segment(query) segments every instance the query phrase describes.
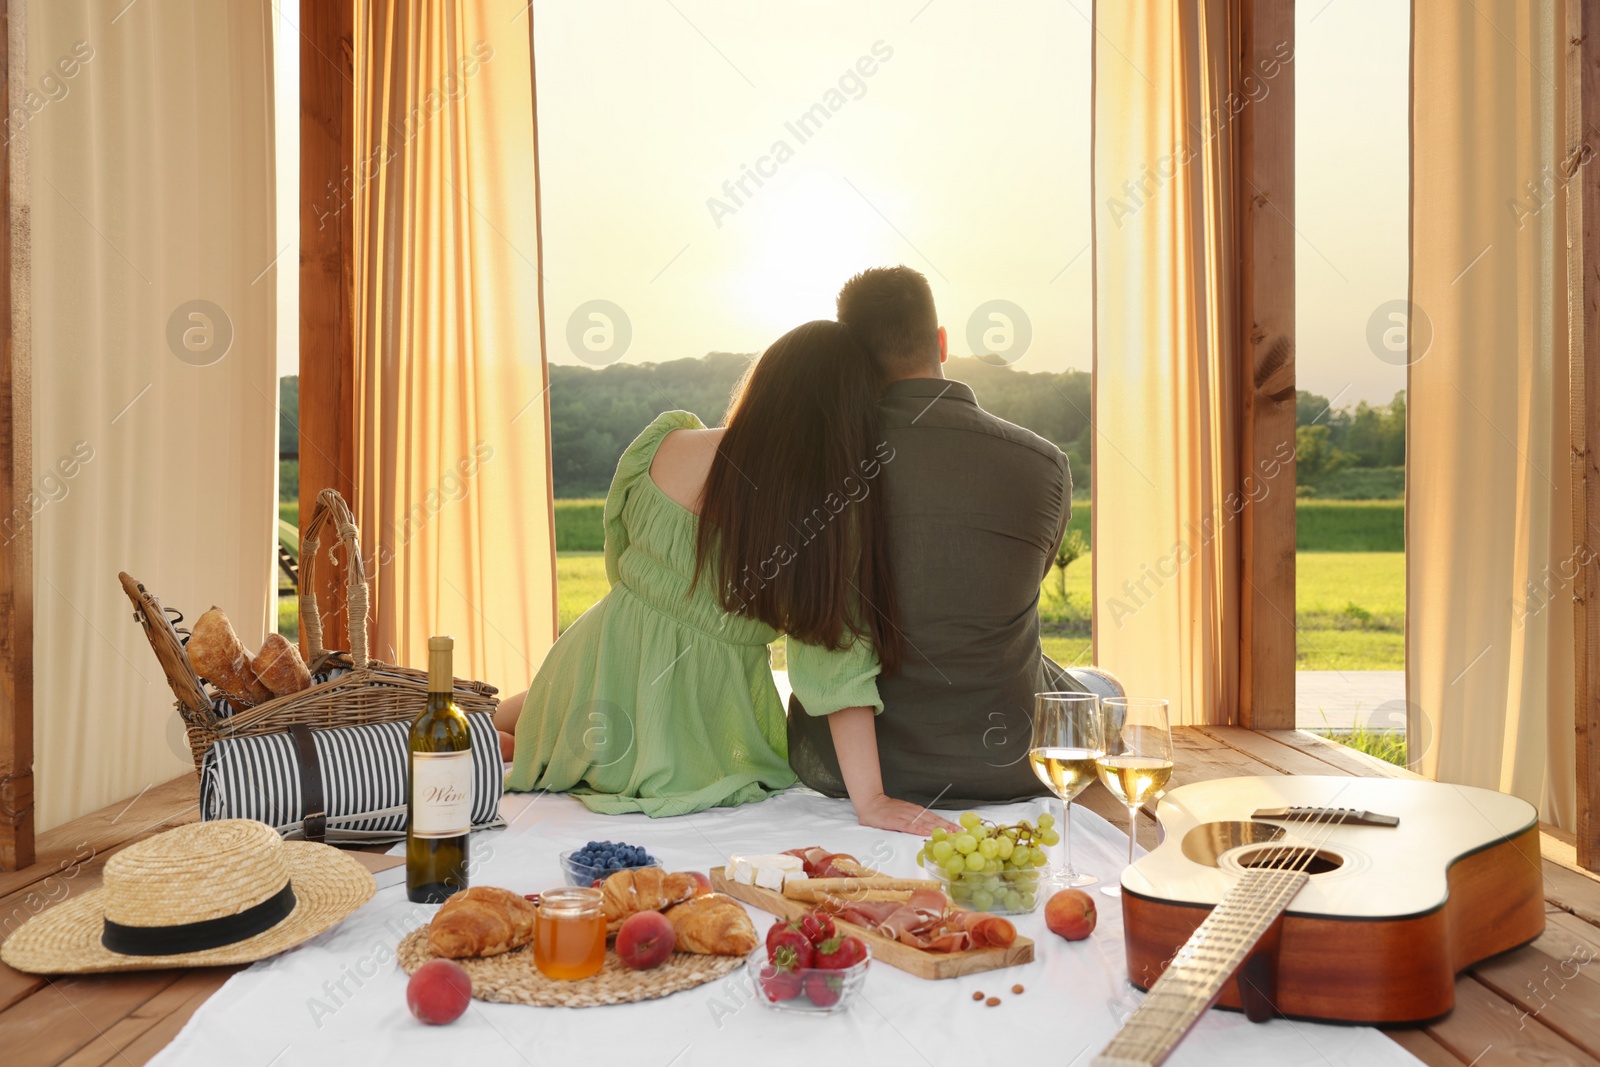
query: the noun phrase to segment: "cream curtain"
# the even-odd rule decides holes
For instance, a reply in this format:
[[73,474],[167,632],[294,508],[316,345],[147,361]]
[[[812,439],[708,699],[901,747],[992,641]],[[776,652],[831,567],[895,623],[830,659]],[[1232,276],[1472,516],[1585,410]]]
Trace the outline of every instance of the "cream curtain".
[[553,517],[542,328],[530,13],[524,0],[398,0],[355,6],[356,160],[354,185],[356,265],[357,514],[374,578],[374,654],[383,659],[419,666],[431,633],[457,637],[456,671],[514,691],[527,685],[555,636]]
[[1094,143],[1095,303],[1093,542],[1095,662],[1118,674],[1130,692],[1171,699],[1174,723],[1227,722],[1237,702],[1239,661],[1237,635],[1238,530],[1227,501],[1235,489],[1238,395],[1231,370],[1236,296],[1231,162],[1235,131],[1224,115],[1236,34],[1227,0],[1163,0],[1095,5]]
[[1567,353],[1564,149],[1564,27],[1562,2],[1415,0],[1413,42],[1412,300],[1407,475],[1407,678],[1410,738],[1416,769],[1440,780],[1500,789],[1539,804],[1543,819],[1571,828],[1575,819],[1572,595]]
[[271,9],[268,0],[166,0],[129,6],[85,0],[34,0],[11,9],[26,20],[29,98],[8,116],[8,134],[29,172],[35,492],[36,827],[44,830],[192,768],[170,690],[117,582],[117,571],[128,570],[191,621],[214,603],[225,608],[245,642],[255,648],[265,635],[272,607],[276,421]]

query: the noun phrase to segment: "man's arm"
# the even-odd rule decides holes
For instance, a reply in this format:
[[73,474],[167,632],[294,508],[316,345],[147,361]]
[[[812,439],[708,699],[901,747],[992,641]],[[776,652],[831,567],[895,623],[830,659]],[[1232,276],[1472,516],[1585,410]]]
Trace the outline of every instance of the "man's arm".
[[1057,554],[1064,539],[1067,527],[1071,519],[1072,483],[1069,460],[1065,454],[1058,452],[1061,481],[1061,493],[1060,514],[1054,537],[1046,554],[1044,570],[1041,580],[1049,576]]

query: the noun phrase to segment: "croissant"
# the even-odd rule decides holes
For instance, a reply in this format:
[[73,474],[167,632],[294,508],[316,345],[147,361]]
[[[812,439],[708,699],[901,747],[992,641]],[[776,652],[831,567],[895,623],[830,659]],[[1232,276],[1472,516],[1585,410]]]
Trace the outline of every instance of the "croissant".
[[741,905],[730,897],[714,893],[696,897],[667,909],[664,914],[674,928],[677,949],[694,953],[722,955],[743,955],[753,950],[759,943],[759,938],[749,917]]
[[700,883],[689,873],[667,873],[657,866],[615,871],[602,884],[602,910],[610,930],[615,931],[624,919],[638,912],[664,909],[688,900],[705,890]]
[[433,955],[453,959],[475,956],[499,955],[527,944],[533,940],[537,907],[520,895],[503,888],[480,886],[466,889],[451,896],[435,915],[429,927],[428,948]]
[[263,685],[252,669],[250,655],[220,608],[212,607],[195,622],[185,649],[188,660],[198,675],[208,680],[237,706],[247,708],[273,699],[273,693]]
[[266,687],[275,695],[284,696],[298,692],[311,686],[311,675],[296,646],[278,633],[270,633],[252,662],[252,669]]

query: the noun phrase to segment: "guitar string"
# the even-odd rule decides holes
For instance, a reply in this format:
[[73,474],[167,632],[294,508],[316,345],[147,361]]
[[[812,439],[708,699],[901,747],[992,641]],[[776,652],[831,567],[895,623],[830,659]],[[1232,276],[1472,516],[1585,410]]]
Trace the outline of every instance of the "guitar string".
[[[1113,1038],[1102,1053],[1129,1054],[1153,1063],[1173,1048],[1205,1007],[1196,1008],[1200,994],[1153,988],[1147,998]],[[1346,809],[1318,808],[1318,816],[1306,825],[1301,844],[1281,849],[1268,866],[1253,870],[1305,873],[1346,817]],[[1279,904],[1276,899],[1288,885],[1282,880],[1250,879],[1251,897],[1231,914],[1224,913],[1223,920],[1232,919],[1248,930],[1274,911],[1282,912],[1304,884],[1296,882],[1291,896]],[[1177,965],[1202,971],[1200,987],[1207,990],[1233,955],[1250,947],[1261,935],[1246,940],[1236,929],[1224,931],[1219,923],[1219,942],[1226,944],[1221,959],[1202,963],[1193,959],[1179,961],[1177,955],[1161,977],[1171,974],[1174,980],[1190,987],[1194,981],[1177,971]],[[1177,996],[1189,1002],[1181,1007],[1169,1006],[1151,998],[1158,996]],[[1178,1016],[1170,1020],[1140,1019],[1140,1013]],[[1312,840],[1320,829],[1320,839]]]

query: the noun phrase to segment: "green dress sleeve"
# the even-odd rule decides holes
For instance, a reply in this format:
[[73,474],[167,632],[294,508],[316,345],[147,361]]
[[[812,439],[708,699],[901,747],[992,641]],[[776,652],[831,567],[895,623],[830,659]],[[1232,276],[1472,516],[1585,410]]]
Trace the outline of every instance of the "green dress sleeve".
[[800,642],[791,637],[787,639],[787,658],[790,682],[795,695],[809,716],[825,716],[848,707],[871,706],[880,714],[883,708],[876,681],[881,669],[878,658],[870,640],[857,638],[847,647],[834,651]]
[[705,429],[704,423],[692,413],[674,410],[661,414],[635,438],[621,456],[604,505],[603,519],[606,572],[609,584],[616,585],[620,579],[619,561],[631,540],[622,516],[631,492],[641,487],[640,479],[647,479],[656,452],[666,434],[678,429]]

